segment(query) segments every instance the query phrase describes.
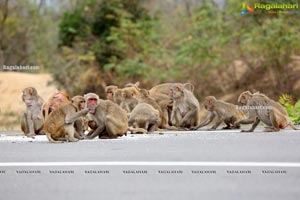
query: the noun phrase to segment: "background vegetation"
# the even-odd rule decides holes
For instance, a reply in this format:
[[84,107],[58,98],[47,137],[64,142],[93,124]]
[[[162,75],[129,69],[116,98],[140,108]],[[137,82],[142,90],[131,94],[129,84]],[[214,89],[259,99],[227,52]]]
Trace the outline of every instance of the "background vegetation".
[[[38,65],[42,67],[42,71],[51,73],[60,87],[65,89],[72,94],[80,94],[93,91],[103,97],[103,89],[105,85],[113,84],[122,86],[126,83],[140,81],[145,88],[150,88],[154,85],[163,82],[192,82],[196,87],[196,94],[200,100],[207,95],[214,95],[229,101],[235,102],[239,93],[244,90],[260,91],[276,99],[283,93],[288,93],[298,100],[300,93],[300,38],[299,19],[300,11],[283,14],[270,14],[265,11],[260,10],[241,16],[242,5],[240,0],[163,0],[67,0],[0,0],[0,65]],[[250,6],[255,2],[275,2],[270,0],[246,0]],[[299,1],[291,0],[291,4]]]

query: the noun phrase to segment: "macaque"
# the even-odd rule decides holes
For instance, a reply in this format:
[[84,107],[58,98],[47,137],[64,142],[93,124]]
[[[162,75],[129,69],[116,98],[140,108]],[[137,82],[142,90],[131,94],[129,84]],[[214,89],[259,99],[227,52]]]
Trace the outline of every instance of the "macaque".
[[118,105],[108,100],[103,100],[99,99],[99,96],[93,93],[89,93],[83,96],[86,101],[86,105],[89,111],[90,117],[97,123],[97,128],[89,133],[86,137],[88,139],[92,139],[97,136],[102,139],[111,139],[119,137],[127,134],[128,126],[128,119],[126,111],[124,110]]
[[179,84],[171,86],[170,88],[169,95],[173,101],[173,107],[171,115],[171,123],[177,127],[186,128],[190,128],[198,125],[200,118],[200,105],[198,101],[192,92],[184,87],[183,85]]
[[291,126],[294,130],[298,130],[289,118],[287,113],[284,107],[278,103],[261,93],[252,93],[248,91],[244,91],[246,92],[241,93],[238,99],[239,103],[246,106],[249,111],[249,115],[248,119],[239,120],[239,121],[235,123],[235,126],[239,126],[241,124],[252,124],[252,127],[248,130],[242,130],[242,132],[253,132],[259,123],[261,121],[268,126],[263,130],[266,132],[276,132],[287,127],[287,126]]
[[113,101],[114,96],[114,92],[118,89],[118,86],[111,85],[106,87],[105,86],[105,91],[107,100],[109,100]]
[[51,96],[45,104],[44,102],[43,109],[43,115],[45,119],[46,119],[51,112],[59,107],[63,105],[69,104],[71,101],[71,99],[68,93],[63,91],[57,91],[52,97]]
[[76,99],[73,103],[69,103],[65,105],[59,107],[52,111],[46,119],[44,125],[44,132],[45,132],[48,139],[51,143],[60,143],[65,141],[74,142],[78,141],[79,139],[74,137],[76,136],[74,135],[80,135],[75,128],[74,123],[89,112],[88,108],[86,108],[82,109],[83,102],[81,104],[79,99],[79,104]]
[[129,126],[135,128],[133,129],[143,130],[135,132],[136,133],[151,133],[158,129],[158,127],[160,123],[159,111],[154,108],[150,105],[146,103],[139,103],[133,110],[129,115]]
[[205,109],[209,112],[208,117],[199,125],[195,127],[192,127],[193,130],[196,130],[207,125],[211,123],[216,116],[217,120],[216,123],[208,130],[216,130],[223,121],[226,125],[227,126],[222,129],[227,129],[240,128],[240,126],[234,126],[235,122],[243,119],[247,119],[245,113],[241,110],[237,109],[237,106],[220,100],[218,100],[213,96],[209,96],[205,98],[204,105]]
[[120,89],[116,89],[114,92],[113,97],[113,102],[119,105],[121,105],[121,104],[123,100],[122,91],[124,90]]
[[129,113],[131,112],[138,103],[137,97],[138,91],[135,87],[125,87],[127,88],[123,88],[121,94],[122,95],[121,100],[120,106]]
[[[150,95],[148,91],[144,89],[140,89],[139,93],[137,97],[139,103],[146,103],[152,106],[153,106],[154,109],[158,110],[159,114],[160,121],[159,128],[161,128],[173,130],[179,130],[175,127],[169,126],[168,119],[169,119],[168,112],[168,107],[171,101],[169,97],[162,94],[159,95],[163,95],[158,98],[158,102],[153,98]],[[158,97],[158,95],[155,96]]]
[[[75,132],[74,136],[78,139],[84,139],[85,124],[84,119],[85,121],[84,117],[85,116],[81,117],[74,122]],[[85,108],[85,100],[83,96],[81,96],[77,95],[72,98],[72,102],[78,109],[79,112]]]
[[37,90],[33,87],[28,87],[23,90],[22,96],[22,100],[25,104],[26,106],[26,110],[22,118],[21,125],[21,129],[27,137],[28,136],[33,136],[41,134],[45,134],[42,131],[43,128],[44,118],[42,114],[42,108],[43,100],[38,94]]

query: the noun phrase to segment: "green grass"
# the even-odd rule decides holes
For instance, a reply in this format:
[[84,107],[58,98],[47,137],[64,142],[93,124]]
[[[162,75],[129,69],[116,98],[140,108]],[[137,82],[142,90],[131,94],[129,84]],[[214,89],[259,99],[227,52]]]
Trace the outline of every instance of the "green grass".
[[297,125],[300,124],[300,100],[298,100],[295,104],[292,97],[293,96],[286,94],[282,94],[279,98],[280,105],[281,103],[286,109],[290,118],[293,122],[293,123]]

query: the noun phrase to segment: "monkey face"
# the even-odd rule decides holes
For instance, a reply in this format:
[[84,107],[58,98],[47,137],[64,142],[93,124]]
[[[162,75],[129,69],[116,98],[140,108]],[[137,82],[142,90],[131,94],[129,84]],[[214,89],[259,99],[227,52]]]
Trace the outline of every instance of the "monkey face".
[[171,87],[169,91],[169,96],[173,99],[180,99],[178,98],[183,97],[184,93],[183,95],[183,88],[182,88],[178,86],[174,86],[176,87]]
[[79,103],[78,108],[79,106],[79,110],[81,110],[85,108],[85,100],[81,100]]
[[84,98],[86,102],[86,107],[88,108],[89,112],[89,113],[94,114],[95,112],[96,107],[97,107],[99,99],[99,96],[97,94],[93,93],[87,93],[89,94],[85,94],[84,97]]
[[77,110],[81,110],[85,108],[85,101],[84,97],[77,95],[79,96],[74,96],[72,99],[72,103],[79,109]]
[[97,105],[98,101],[98,99],[96,98],[88,98],[87,101],[87,108],[88,108],[90,113],[94,114],[95,113],[95,109]]
[[209,96],[205,98],[204,105],[205,109],[209,111],[213,111],[214,109],[215,104],[217,100],[216,99],[214,96]]
[[242,105],[246,105],[248,101],[252,96],[252,93],[250,91],[246,91],[242,93],[241,93],[238,99],[238,103]]
[[30,96],[31,97],[27,97],[23,98],[25,100],[23,100],[25,103],[27,107],[31,107],[32,106],[34,102],[34,98]]
[[246,93],[242,93],[239,97],[238,99],[238,103],[242,105],[246,105],[249,98],[250,98]]
[[239,101],[240,104],[245,105],[247,103],[247,99],[245,95],[242,95]]
[[206,100],[204,103],[204,106],[206,110],[211,111],[212,111],[212,106],[210,102]]
[[37,92],[35,88],[29,87],[30,88],[26,88],[23,90],[22,97],[23,102],[25,103],[27,107],[31,107],[36,99],[37,99]]
[[172,88],[171,87],[169,91],[169,95],[172,99],[174,94],[174,89]]
[[108,91],[107,94],[107,99],[109,100],[113,100],[113,92],[112,91]]

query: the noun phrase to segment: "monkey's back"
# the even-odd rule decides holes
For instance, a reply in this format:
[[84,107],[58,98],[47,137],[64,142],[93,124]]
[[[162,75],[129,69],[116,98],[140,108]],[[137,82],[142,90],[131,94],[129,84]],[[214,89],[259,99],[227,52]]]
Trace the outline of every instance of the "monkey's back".
[[124,133],[127,131],[128,127],[128,121],[127,112],[118,105],[108,100],[103,100],[105,101],[102,101],[104,105],[107,109],[105,114],[107,119],[107,117],[111,117],[114,118],[117,122],[118,120],[118,124],[116,124],[118,131],[116,132],[120,133]]
[[237,110],[237,106],[233,104],[220,100],[217,100],[217,106],[223,109],[222,112],[225,115],[233,117],[237,119],[238,120],[246,119],[247,118],[245,114],[242,110],[238,109]]
[[65,130],[64,128],[66,115],[67,111],[71,111],[69,110],[76,112],[76,109],[71,105],[73,104],[68,104],[58,108],[51,112],[47,118],[46,119],[44,125],[44,131],[49,134],[51,134],[52,138],[54,138],[63,137],[65,134]]

